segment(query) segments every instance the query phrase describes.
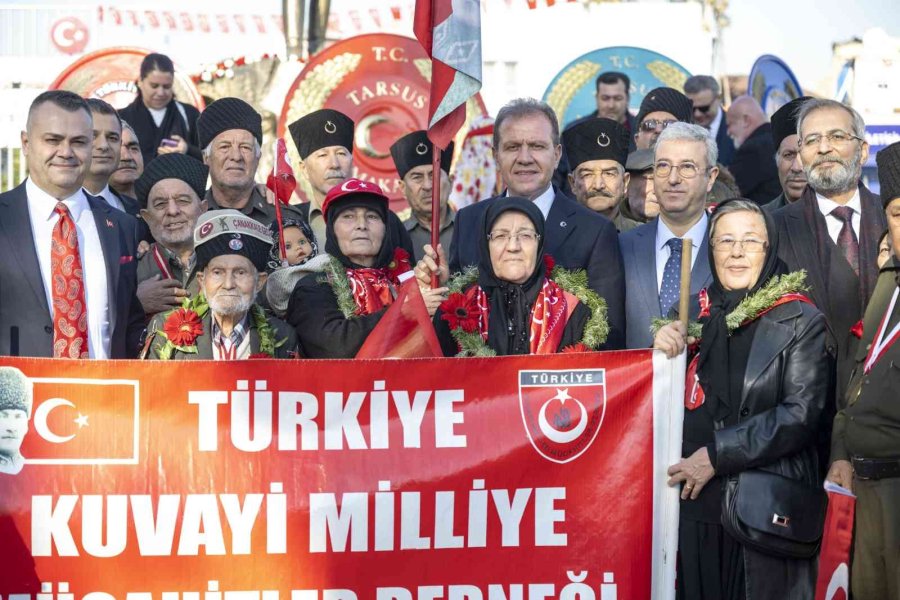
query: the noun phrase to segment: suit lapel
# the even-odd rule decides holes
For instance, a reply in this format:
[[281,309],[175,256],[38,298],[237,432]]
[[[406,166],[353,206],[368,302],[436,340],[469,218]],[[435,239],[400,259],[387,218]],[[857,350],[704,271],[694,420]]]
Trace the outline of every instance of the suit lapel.
[[781,243],[787,242],[795,255],[796,261],[790,268],[797,268],[801,265],[805,266],[807,271],[807,282],[811,288],[811,293],[816,304],[823,308],[823,313],[828,305],[827,289],[819,258],[815,233],[816,223],[805,223],[802,202],[808,201],[806,194],[800,201],[785,208],[783,212],[787,240],[782,239]]
[[0,229],[4,230],[5,235],[10,241],[10,245],[13,255],[29,285],[37,298],[40,306],[49,314],[50,313],[35,244],[27,201],[25,182],[18,187],[6,194],[0,209],[4,214],[4,218],[0,220]]
[[119,261],[122,254],[122,249],[120,243],[119,224],[110,213],[112,209],[104,200],[85,193],[92,211],[103,255],[104,265],[106,270],[108,291],[107,301],[111,334],[114,332],[117,316],[118,300],[117,296],[119,273]]
[[651,317],[662,317],[659,301],[659,288],[657,280],[656,253],[655,241],[658,224],[658,217],[649,222],[653,225],[649,227],[641,227],[634,241],[634,252],[637,263],[641,266],[638,270],[641,295],[646,301]]
[[552,255],[556,255],[566,240],[576,228],[575,219],[571,217],[575,212],[575,207],[570,199],[560,192],[557,192],[552,203],[546,220],[545,231],[545,238],[548,243],[547,252]]
[[701,289],[708,287],[711,281],[711,272],[708,257],[708,235],[704,235],[698,250],[698,254],[694,260],[691,273],[690,294],[695,295],[699,293]]

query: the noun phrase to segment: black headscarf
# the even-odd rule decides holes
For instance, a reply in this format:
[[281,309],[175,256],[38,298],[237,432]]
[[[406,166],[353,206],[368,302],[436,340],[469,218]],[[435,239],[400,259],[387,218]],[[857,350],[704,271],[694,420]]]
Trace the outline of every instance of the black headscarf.
[[[750,290],[737,290],[727,291],[722,285],[715,267],[713,243],[708,243],[708,258],[713,280],[708,290],[710,305],[710,316],[703,321],[702,336],[699,353],[697,373],[705,395],[705,403],[715,421],[722,421],[731,414],[740,402],[745,369],[755,331],[759,321],[755,320],[729,336],[725,318],[744,298],[766,285],[772,277],[786,273],[787,267],[778,256],[778,231],[769,213],[762,211],[768,238],[765,260],[758,279]],[[739,199],[731,199],[719,205],[718,210]]]
[[[500,355],[528,354],[530,350],[530,312],[544,281],[544,235],[545,223],[542,212],[532,201],[518,197],[504,197],[493,201],[483,213],[479,228],[478,250],[479,260],[478,284],[485,292],[489,299],[488,345]],[[494,272],[491,261],[488,234],[501,215],[510,211],[517,211],[527,216],[540,236],[537,245],[534,271],[524,283],[516,284],[499,279]]]
[[[318,255],[318,246],[314,235],[308,223],[302,219],[297,219],[287,218],[282,221],[282,228],[296,227],[300,229],[310,245],[311,251],[309,255],[303,259],[297,264],[303,264]],[[280,251],[280,233],[277,221],[273,221],[269,227],[273,237],[273,245],[269,254],[269,260],[267,264],[267,270],[271,272],[282,267]]]
[[395,224],[396,220],[388,219],[388,207],[381,197],[365,193],[359,193],[336,200],[328,206],[326,217],[326,234],[325,249],[326,253],[337,258],[345,267],[350,269],[367,268],[362,265],[355,263],[341,251],[334,229],[333,224],[340,213],[347,209],[361,207],[374,210],[381,216],[382,221],[385,225],[385,231],[381,246],[372,268],[385,268],[391,263],[396,248],[400,246],[400,233]]

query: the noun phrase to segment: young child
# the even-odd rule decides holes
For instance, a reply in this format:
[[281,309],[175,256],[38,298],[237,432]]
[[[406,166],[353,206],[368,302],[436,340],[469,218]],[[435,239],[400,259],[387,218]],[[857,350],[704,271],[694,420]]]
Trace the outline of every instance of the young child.
[[[318,254],[318,247],[313,233],[309,225],[304,220],[286,219],[283,223],[283,231],[286,254],[289,266],[293,266],[306,263],[311,258]],[[268,263],[269,270],[272,271],[281,267],[279,232],[277,223],[273,222],[270,227],[274,241],[270,254],[270,259]]]

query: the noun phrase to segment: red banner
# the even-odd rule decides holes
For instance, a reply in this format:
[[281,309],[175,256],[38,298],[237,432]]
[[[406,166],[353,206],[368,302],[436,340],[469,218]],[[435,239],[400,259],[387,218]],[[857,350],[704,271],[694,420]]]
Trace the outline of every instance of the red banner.
[[[3,421],[17,410],[0,411],[0,456],[19,453],[0,467],[0,594],[62,600],[180,600],[251,600],[569,599],[624,600],[673,597],[678,493],[665,487],[665,468],[679,459],[684,364],[647,351],[482,359],[194,362],[66,361],[3,358],[0,364],[18,368],[34,390],[26,430]],[[8,407],[18,392],[5,370],[0,398]]]
[[850,552],[852,543],[856,497],[846,489],[830,482],[826,482],[825,487],[828,499],[828,504],[819,559],[819,566],[815,598],[819,600],[846,600],[850,598],[849,576]]

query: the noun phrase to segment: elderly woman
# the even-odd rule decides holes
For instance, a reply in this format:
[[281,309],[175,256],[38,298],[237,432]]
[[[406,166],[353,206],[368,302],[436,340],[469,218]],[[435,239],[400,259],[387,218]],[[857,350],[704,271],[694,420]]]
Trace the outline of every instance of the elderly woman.
[[[388,221],[388,199],[378,185],[355,179],[350,179],[330,190],[322,204],[326,225],[325,252],[305,264],[272,273],[279,286],[271,286],[267,293],[271,305],[276,312],[284,305],[279,290],[286,288],[284,281],[296,281],[285,309],[287,321],[295,328],[303,356],[314,358],[353,358],[396,297],[401,280],[411,276],[408,253],[400,247],[400,231]],[[433,313],[442,290],[425,291],[426,304],[431,304]]]
[[[435,328],[445,356],[476,356],[555,353],[561,351],[580,351],[594,349],[605,340],[609,328],[605,320],[606,307],[602,299],[589,289],[583,272],[569,272],[559,268],[554,269],[544,254],[544,217],[535,203],[523,198],[511,197],[494,200],[484,213],[480,225],[477,270],[464,271],[449,283],[454,293],[441,305],[434,318]],[[429,280],[434,266],[434,251],[427,245],[428,257],[417,264],[417,276],[422,284]]]
[[252,358],[287,358],[295,355],[296,341],[293,331],[281,321],[267,315],[254,299],[266,280],[265,268],[272,240],[266,227],[235,210],[221,209],[203,214],[198,220],[194,232],[195,260],[200,294],[184,299],[182,307],[156,316],[151,322],[143,357],[164,360],[238,360]]
[[142,60],[137,86],[138,92],[133,102],[119,111],[120,116],[132,126],[139,142],[145,166],[157,155],[175,152],[189,154],[198,160],[202,160],[197,127],[199,112],[194,106],[177,101],[174,96],[174,64],[168,56],[156,53],[150,53]]
[[[813,599],[816,554],[822,526],[823,502],[816,440],[830,383],[831,361],[826,350],[826,319],[802,294],[804,273],[788,273],[778,257],[778,237],[770,217],[751,201],[737,199],[721,204],[711,218],[709,256],[714,283],[700,298],[702,327],[698,353],[691,364],[685,401],[682,461],[669,468],[669,486],[682,485],[678,567],[678,597],[688,599]],[[671,357],[681,352],[689,341],[682,325],[676,322],[659,329],[653,345]]]

